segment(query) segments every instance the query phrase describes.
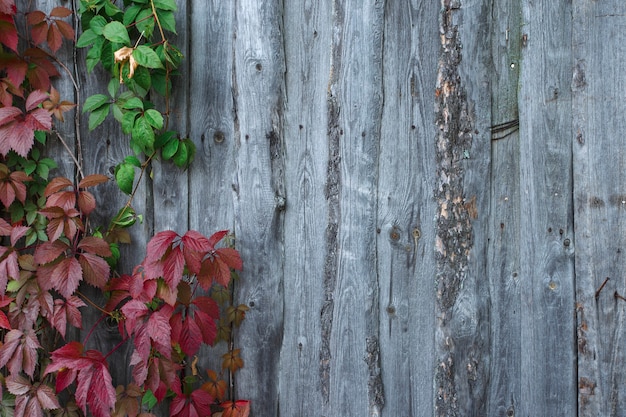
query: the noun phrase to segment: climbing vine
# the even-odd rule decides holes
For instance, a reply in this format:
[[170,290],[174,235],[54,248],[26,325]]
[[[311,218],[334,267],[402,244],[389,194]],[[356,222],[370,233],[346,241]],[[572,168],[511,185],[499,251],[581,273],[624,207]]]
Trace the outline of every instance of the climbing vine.
[[[194,142],[169,129],[171,83],[184,56],[168,37],[175,32],[176,0],[79,0],[75,6],[82,33],[76,34],[72,10],[60,5],[49,11],[21,9],[28,2],[0,1],[0,251],[0,416],[150,416],[157,405],[167,400],[170,416],[248,416],[249,402],[233,399],[227,382],[244,363],[233,343],[233,332],[245,317],[247,306],[233,304],[232,288],[243,263],[227,230],[207,237],[193,230],[181,235],[172,231],[159,232],[148,241],[145,258],[127,275],[115,271],[120,257],[119,245],[131,243],[127,229],[142,219],[132,206],[138,185],[157,157],[185,169],[192,163],[195,151]],[[91,72],[99,65],[111,76],[105,91],[85,98],[79,111],[87,114],[90,132],[111,117],[119,123],[130,152],[115,167],[113,179],[128,199],[107,225],[95,225],[90,216],[99,209],[92,190],[111,179],[103,174],[84,175],[80,150],[81,136],[77,135],[75,154],[54,126],[54,119],[61,122],[77,105],[63,98],[53,85],[56,78],[67,77],[74,83],[77,98],[81,94],[68,65],[55,57],[62,46],[86,49],[85,67]],[[112,380],[108,360],[111,354],[128,343],[133,349],[128,365],[132,370],[132,382],[124,386]],[[49,140],[61,142],[76,165],[76,178],[53,177],[57,162],[45,154]],[[94,347],[90,335],[103,322],[116,323],[122,341],[111,351],[103,352]],[[213,346],[223,340],[228,347],[219,370],[201,370],[198,364],[201,345]],[[70,329],[83,329],[83,310],[92,308],[102,316],[79,341],[70,337]],[[103,294],[107,303],[100,305],[89,297],[88,286]]]

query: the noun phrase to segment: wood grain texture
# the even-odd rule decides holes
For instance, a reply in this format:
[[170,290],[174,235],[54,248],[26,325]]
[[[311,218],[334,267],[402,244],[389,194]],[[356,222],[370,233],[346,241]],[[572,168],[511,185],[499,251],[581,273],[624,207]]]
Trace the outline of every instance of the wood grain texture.
[[523,344],[521,340],[521,316],[522,312],[519,269],[520,265],[520,214],[524,206],[520,198],[519,182],[520,136],[514,121],[519,119],[518,106],[519,64],[523,38],[521,22],[521,3],[515,0],[492,3],[491,48],[493,67],[491,86],[492,107],[491,112],[491,187],[489,225],[490,242],[488,251],[490,306],[490,353],[491,359],[489,393],[486,415],[502,417],[513,415],[521,400],[521,354]]
[[322,332],[330,326],[323,319],[322,309],[330,290],[326,288],[325,264],[329,248],[324,237],[331,221],[325,196],[327,167],[329,155],[327,133],[327,94],[330,59],[328,47],[331,41],[331,1],[316,2],[284,2],[284,30],[286,66],[285,81],[285,203],[284,238],[284,330],[280,361],[279,415],[309,415],[312,410],[319,410],[319,415],[332,415],[328,401],[328,386],[322,383],[326,378],[329,362],[325,356],[328,348]]
[[[626,194],[624,187],[626,161],[621,137],[626,128],[623,114],[626,109],[621,92],[625,86],[625,79],[621,70],[625,50],[626,6],[620,1],[598,2],[574,1],[573,6],[573,64],[571,82],[573,94],[573,130],[570,137],[573,146],[574,208],[576,239],[576,287],[578,375],[578,416],[585,417],[598,415],[617,416],[626,414],[626,392],[623,382],[626,375],[623,364],[626,359],[624,328],[626,302],[614,296],[626,293],[624,246],[624,233],[626,209]],[[603,288],[599,290],[606,278],[611,278]]]
[[486,261],[489,200],[489,188],[485,186],[489,177],[490,143],[489,132],[491,104],[487,75],[490,64],[489,41],[489,2],[476,2],[466,5],[443,0],[440,18],[441,50],[437,74],[436,115],[437,132],[435,153],[437,169],[434,195],[437,203],[435,248],[437,285],[436,297],[435,380],[435,416],[485,416],[489,373],[488,286]]
[[520,286],[522,301],[521,330],[522,351],[521,362],[521,401],[515,412],[521,415],[576,415],[576,379],[574,339],[574,275],[572,183],[571,98],[572,56],[569,44],[571,37],[571,3],[567,1],[541,3],[522,1],[523,31],[528,35],[528,42],[522,53],[520,80],[520,186],[521,202],[520,229],[521,247]]
[[[154,228],[156,232],[166,230],[173,230],[183,235],[189,228],[189,208],[188,171],[177,167],[171,162],[163,161],[158,158],[153,161],[149,184],[152,188]],[[164,115],[166,119],[165,129],[177,132],[182,139],[189,135],[189,116],[187,112],[189,105],[190,68],[189,51],[189,38],[194,32],[186,30],[191,14],[188,8],[190,2],[178,0],[175,15],[178,34],[167,34],[171,44],[177,46],[185,58],[178,69],[176,75],[172,76],[172,94],[169,98],[169,104],[166,104],[165,99],[154,94],[153,100],[158,109],[165,112],[169,110],[169,115]]]
[[376,224],[378,165],[381,129],[382,99],[382,54],[384,23],[384,1],[347,1],[335,0],[333,4],[333,32],[328,97],[329,163],[327,174],[327,196],[332,214],[337,223],[336,232],[329,233],[326,243],[336,248],[336,254],[327,251],[329,269],[325,271],[332,287],[332,324],[322,336],[329,338],[330,361],[328,370],[329,386],[328,402],[331,415],[358,416],[379,416],[385,403],[380,370],[379,316],[377,263],[376,256]]
[[[189,168],[188,203],[188,212],[182,211],[189,219],[189,228],[200,232],[208,236],[219,230],[229,230],[234,233],[234,197],[235,145],[233,95],[232,90],[233,73],[234,2],[200,0],[188,3],[189,17],[188,24],[195,30],[189,31],[188,76],[188,106],[182,109],[187,118],[189,136],[196,146],[196,155],[193,165]],[[203,346],[199,354],[201,367],[217,371],[221,370],[221,355],[227,351],[227,345],[223,342],[213,347]]]
[[234,211],[238,248],[246,263],[238,293],[239,301],[252,307],[238,332],[237,345],[243,347],[242,356],[246,364],[237,377],[237,395],[251,400],[253,414],[277,416],[278,398],[279,354],[283,333],[283,239],[284,163],[284,34],[282,26],[282,4],[274,0],[261,1],[243,0],[236,3],[234,12],[233,77],[233,95],[235,114],[235,182]]
[[432,107],[435,91],[435,81],[439,43],[437,39],[439,6],[434,2],[413,1],[409,2],[387,2],[385,6],[383,80],[383,106],[378,163],[377,254],[379,289],[379,331],[382,380],[385,394],[385,403],[381,416],[431,416],[433,400],[432,377],[434,358],[434,288],[433,279],[435,266],[433,252],[435,233],[433,218],[437,210],[432,198],[434,163],[434,114]]

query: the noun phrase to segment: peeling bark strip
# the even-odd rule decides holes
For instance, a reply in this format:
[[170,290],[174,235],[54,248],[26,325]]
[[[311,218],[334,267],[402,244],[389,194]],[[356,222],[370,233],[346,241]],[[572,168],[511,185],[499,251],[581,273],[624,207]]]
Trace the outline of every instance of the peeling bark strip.
[[468,259],[472,244],[472,234],[471,217],[466,206],[463,189],[464,173],[461,164],[464,152],[470,149],[472,142],[472,123],[468,110],[465,91],[462,85],[458,70],[462,57],[458,29],[453,22],[453,15],[460,7],[459,0],[442,0],[442,10],[440,18],[440,29],[441,49],[437,79],[436,102],[436,122],[439,129],[436,140],[436,162],[437,168],[435,196],[438,206],[436,230],[437,293],[436,308],[439,329],[436,333],[436,348],[438,352],[435,376],[435,411],[437,416],[459,416],[459,408],[454,376],[454,342],[448,323],[468,266]]
[[333,321],[334,304],[333,295],[335,289],[338,270],[338,227],[341,213],[339,204],[341,188],[340,149],[340,138],[342,131],[339,125],[340,106],[337,102],[337,88],[342,59],[341,53],[343,25],[344,19],[342,5],[337,0],[333,1],[333,25],[335,29],[333,33],[331,62],[327,95],[328,117],[328,161],[326,177],[325,196],[328,206],[328,219],[325,236],[325,243],[326,249],[324,271],[324,303],[320,313],[321,327],[320,368],[321,391],[324,403],[328,405],[330,392],[330,368],[331,356],[330,345]]
[[368,389],[368,393],[370,410],[382,410],[385,403],[383,384],[381,372],[380,355],[380,346],[377,338],[372,336],[367,338],[366,343],[366,349],[367,353],[366,362],[368,366],[369,374]]

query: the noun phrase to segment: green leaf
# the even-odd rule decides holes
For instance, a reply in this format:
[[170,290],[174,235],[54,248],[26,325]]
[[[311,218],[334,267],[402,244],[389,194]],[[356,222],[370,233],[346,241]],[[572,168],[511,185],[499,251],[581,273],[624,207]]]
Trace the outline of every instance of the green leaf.
[[120,209],[112,222],[114,225],[125,228],[133,225],[137,219],[136,213],[133,208],[125,205],[122,209]]
[[141,6],[137,4],[133,4],[128,7],[124,13],[123,22],[124,26],[129,26],[134,23],[138,13],[142,10],[142,6]]
[[107,90],[109,94],[111,97],[115,97],[117,94],[119,90],[120,86],[119,77],[112,77],[107,86]]
[[40,130],[38,130],[34,132],[35,139],[40,143],[44,145],[45,145],[47,136],[45,132]]
[[171,84],[170,80],[166,76],[166,72],[163,70],[155,70],[152,76],[152,85],[155,91],[162,96],[167,96],[168,90],[171,90]]
[[123,132],[126,134],[130,134],[131,133],[135,123],[135,119],[140,115],[140,112],[136,111],[129,111],[124,114],[121,123]]
[[93,45],[89,50],[87,54],[86,60],[87,68],[88,72],[91,72],[102,58],[102,53],[105,40],[103,37],[98,37],[95,41]]
[[83,113],[94,110],[100,107],[109,102],[109,98],[105,95],[101,94],[96,94],[87,98],[83,106]]
[[122,44],[128,46],[130,45],[130,40],[127,29],[122,23],[115,21],[109,23],[103,28],[102,33],[106,39],[114,43]]
[[117,165],[115,171],[115,179],[121,191],[129,195],[132,193],[132,189],[135,175],[135,168],[133,165],[122,163]]
[[99,36],[91,29],[86,29],[81,35],[78,39],[75,47],[82,48],[93,44]]
[[109,246],[112,255],[110,257],[104,258],[112,269],[115,269],[120,258],[120,252],[119,245],[116,243],[110,243]]
[[141,163],[139,159],[135,156],[132,155],[125,157],[124,162],[128,164],[132,165],[139,168],[141,167]]
[[177,10],[176,2],[173,0],[154,0],[153,2],[154,6],[158,9],[164,10],[175,11]]
[[177,133],[173,131],[166,131],[156,136],[154,146],[156,149],[161,148],[171,141],[172,140],[178,140],[176,137]]
[[123,72],[126,86],[136,95],[141,97],[145,97],[150,89],[151,83],[151,78],[150,71],[146,68],[141,66],[137,67],[133,78],[128,79],[128,72],[129,74],[128,66],[125,66]]
[[176,153],[178,150],[180,143],[180,142],[176,137],[175,139],[170,141],[166,143],[161,152],[163,159],[168,160],[172,158]]
[[157,403],[157,399],[151,390],[148,389],[144,395],[143,396],[141,401],[142,405],[143,406],[150,410],[155,407]]
[[190,154],[188,144],[183,141],[180,144],[176,153],[173,158],[173,162],[179,167],[187,167],[190,163]]
[[109,104],[106,104],[91,112],[89,119],[89,129],[90,131],[94,129],[102,123],[106,118],[110,112],[110,108]]
[[142,110],[144,109],[144,105],[142,100],[137,97],[133,97],[128,100],[122,105],[122,108],[125,109],[129,110],[138,108]]
[[119,14],[122,14],[122,10],[120,9],[116,6],[109,0],[107,0],[104,6],[105,12],[108,16],[113,18],[114,17]]
[[176,25],[175,16],[173,12],[169,11],[163,11],[157,10],[157,15],[161,24],[162,28],[172,33],[176,34]]
[[161,129],[163,126],[164,121],[163,117],[159,111],[152,109],[148,109],[144,114],[144,116],[150,125],[156,129]]
[[47,180],[49,175],[49,167],[46,165],[41,163],[37,165],[36,173],[42,178],[45,180]]
[[143,10],[136,16],[135,21],[137,30],[141,33],[147,38],[150,39],[154,30],[155,23],[154,18],[152,14],[152,10],[148,8]]
[[133,56],[137,63],[141,66],[149,68],[163,68],[161,61],[155,51],[149,47],[144,45],[139,45],[133,52]]
[[90,30],[92,30],[95,35],[100,36],[103,34],[103,29],[107,24],[107,20],[102,16],[98,15],[96,16],[95,16],[90,20],[89,25]]
[[132,130],[131,134],[134,144],[138,146],[143,152],[147,154],[152,152],[154,143],[154,131],[148,122],[145,117],[139,117],[135,122],[134,126]]

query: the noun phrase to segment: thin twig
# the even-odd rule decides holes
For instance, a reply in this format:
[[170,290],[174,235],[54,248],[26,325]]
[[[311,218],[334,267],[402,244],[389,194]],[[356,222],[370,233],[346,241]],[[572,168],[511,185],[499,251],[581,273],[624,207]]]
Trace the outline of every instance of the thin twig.
[[600,293],[603,289],[607,283],[610,279],[608,276],[597,290],[596,289],[595,295],[595,299],[597,300],[600,294]]
[[82,179],[83,177],[84,179],[84,174],[80,163],[58,131],[54,130],[54,132],[68,153],[72,159]]

